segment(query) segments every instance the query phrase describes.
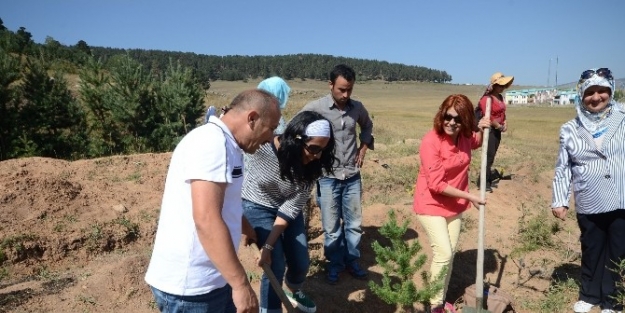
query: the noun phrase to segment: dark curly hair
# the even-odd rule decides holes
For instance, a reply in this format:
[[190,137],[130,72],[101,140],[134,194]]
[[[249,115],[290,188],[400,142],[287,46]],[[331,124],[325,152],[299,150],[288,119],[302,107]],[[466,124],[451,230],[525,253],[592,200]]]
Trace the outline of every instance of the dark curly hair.
[[324,172],[332,174],[335,157],[335,141],[332,127],[330,133],[330,137],[327,145],[321,154],[320,158],[312,161],[307,164],[303,164],[302,161],[305,144],[311,139],[305,133],[306,129],[311,123],[322,119],[326,120],[323,116],[318,113],[311,111],[303,111],[296,115],[288,124],[283,134],[279,135],[279,146],[277,154],[280,168],[280,175],[283,180],[288,179],[291,183],[296,180],[310,184],[314,183]]

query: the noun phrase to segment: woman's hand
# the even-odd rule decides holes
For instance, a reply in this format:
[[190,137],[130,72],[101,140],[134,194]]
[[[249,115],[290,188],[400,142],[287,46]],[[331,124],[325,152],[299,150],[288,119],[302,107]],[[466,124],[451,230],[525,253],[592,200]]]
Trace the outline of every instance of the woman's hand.
[[481,130],[491,127],[491,123],[490,118],[489,118],[485,116],[478,121],[478,128]]
[[500,131],[502,132],[506,132],[507,128],[507,123],[505,122],[501,124]]
[[470,200],[474,207],[478,209],[480,208],[480,205],[484,205],[486,204],[486,200],[485,198],[482,202],[481,198],[475,195],[471,194]]
[[560,219],[564,221],[566,217],[567,212],[567,208],[565,207],[557,207],[552,209],[552,213],[555,217]]
[[270,250],[263,247],[260,252],[260,257],[258,260],[258,266],[261,266],[261,268],[263,264],[271,265],[272,259]]

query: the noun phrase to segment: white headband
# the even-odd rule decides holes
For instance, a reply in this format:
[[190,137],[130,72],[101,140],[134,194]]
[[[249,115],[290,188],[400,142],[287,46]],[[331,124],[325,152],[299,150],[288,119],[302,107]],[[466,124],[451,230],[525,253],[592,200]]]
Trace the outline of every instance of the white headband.
[[305,131],[305,135],[309,137],[328,137],[328,139],[331,135],[331,129],[330,125],[328,121],[324,119],[320,119],[315,121],[308,125]]

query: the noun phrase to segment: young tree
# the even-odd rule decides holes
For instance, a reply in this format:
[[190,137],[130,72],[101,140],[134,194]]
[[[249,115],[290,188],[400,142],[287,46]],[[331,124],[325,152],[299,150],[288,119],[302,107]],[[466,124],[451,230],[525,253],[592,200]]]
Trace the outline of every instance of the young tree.
[[419,291],[413,280],[414,276],[423,266],[427,259],[426,254],[419,254],[422,248],[417,240],[409,244],[403,239],[408,227],[408,219],[399,227],[394,210],[389,210],[387,222],[378,231],[391,242],[391,246],[384,246],[377,241],[372,244],[376,257],[376,261],[383,269],[382,285],[372,281],[368,282],[372,292],[385,302],[389,304],[396,304],[398,308],[415,312],[414,303],[421,303],[429,307],[429,299],[443,288],[445,269],[432,282],[427,271],[421,271],[421,276],[425,284]]
[[20,70],[21,66],[18,60],[12,56],[4,49],[0,49],[0,160],[4,160],[15,156],[15,140],[17,140],[18,134],[16,130],[18,124],[17,113],[17,109],[18,98],[15,83],[21,78]]
[[122,134],[120,143],[125,153],[141,153],[155,151],[150,147],[148,139],[154,128],[156,121],[154,117],[156,113],[155,100],[153,95],[152,88],[154,81],[152,77],[149,73],[143,70],[143,66],[127,55],[121,55],[112,60],[110,88],[111,104],[110,108],[113,120],[118,128],[117,130]]
[[114,105],[114,98],[110,86],[110,80],[109,75],[104,69],[102,62],[93,58],[89,58],[84,68],[80,71],[79,96],[83,105],[87,110],[88,135],[90,139],[88,151],[89,156],[95,157],[119,154],[125,153],[125,148],[122,144],[123,129],[122,125],[118,125],[112,113]]
[[156,104],[155,119],[156,124],[150,137],[150,141],[153,148],[157,151],[171,151],[182,137],[197,126],[199,117],[202,117],[205,109],[203,101],[205,94],[196,78],[194,76],[191,69],[182,67],[179,62],[175,63],[170,59],[169,65],[162,77],[160,84],[155,85]]
[[18,119],[22,127],[18,129],[22,135],[18,144],[18,148],[22,155],[33,155],[69,159],[75,159],[84,157],[86,153],[85,147],[87,142],[85,113],[68,89],[67,83],[62,72],[56,72],[51,78],[47,72],[48,67],[45,62],[29,58],[26,63],[26,69],[21,87],[22,102],[19,108]]

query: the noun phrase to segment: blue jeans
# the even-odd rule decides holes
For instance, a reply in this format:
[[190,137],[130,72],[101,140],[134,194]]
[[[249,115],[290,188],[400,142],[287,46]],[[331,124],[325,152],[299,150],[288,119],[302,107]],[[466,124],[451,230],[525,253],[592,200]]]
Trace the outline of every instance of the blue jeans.
[[182,296],[166,293],[150,286],[159,310],[164,313],[235,313],[236,309],[232,299],[232,288],[227,284],[226,286],[214,290],[206,294],[191,296]]
[[345,269],[346,264],[350,264],[360,258],[359,244],[361,239],[362,231],[361,225],[362,221],[361,195],[362,191],[361,178],[360,173],[354,176],[345,180],[323,177],[318,180],[317,193],[319,203],[321,211],[322,225],[325,233],[324,244],[324,254],[331,270],[341,271]]
[[[284,280],[286,285],[292,290],[296,290],[301,288],[306,278],[310,263],[303,214],[300,213],[288,226],[279,238],[275,243],[271,255],[272,260],[271,269],[280,283]],[[243,199],[243,213],[256,232],[259,246],[263,246],[272,229],[277,216],[278,209],[266,207],[247,200]],[[282,312],[282,305],[280,300],[270,283],[269,279],[264,274],[261,279],[260,292],[260,311],[269,313]]]

